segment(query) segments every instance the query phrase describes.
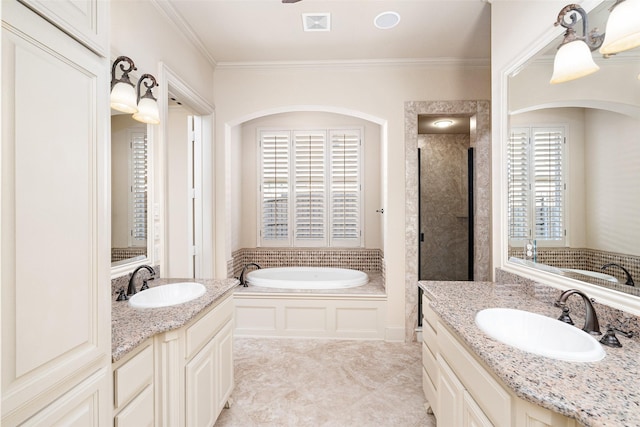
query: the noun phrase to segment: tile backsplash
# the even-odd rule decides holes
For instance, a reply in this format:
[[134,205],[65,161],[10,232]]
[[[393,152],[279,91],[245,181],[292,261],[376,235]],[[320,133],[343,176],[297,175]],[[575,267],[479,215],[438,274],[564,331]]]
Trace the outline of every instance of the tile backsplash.
[[227,269],[229,277],[238,277],[244,265],[254,262],[264,268],[296,266],[315,267],[325,267],[348,268],[357,270],[381,272],[384,279],[384,259],[382,251],[378,249],[346,248],[342,249],[326,248],[319,249],[313,248],[244,248],[233,252],[232,259],[228,261]]

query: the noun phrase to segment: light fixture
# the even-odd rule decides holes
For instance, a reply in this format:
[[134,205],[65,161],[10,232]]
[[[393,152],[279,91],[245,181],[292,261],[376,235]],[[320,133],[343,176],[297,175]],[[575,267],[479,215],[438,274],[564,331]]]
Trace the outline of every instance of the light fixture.
[[606,56],[614,54],[640,46],[640,0],[617,0],[610,10],[611,11],[606,26],[606,33],[603,44],[600,49],[600,53]]
[[[111,83],[110,106],[114,109],[126,113],[133,113],[138,112],[136,98],[136,93],[134,85],[129,78],[129,72],[137,69],[133,61],[129,58],[125,56],[120,56],[113,62],[111,73]],[[122,75],[120,79],[116,79],[116,66],[119,64]]]
[[[152,95],[152,88],[158,85],[154,76],[150,74],[143,74],[137,84],[137,97],[138,101],[137,106],[137,112],[132,115],[134,119],[141,122],[151,124],[160,124],[159,110],[156,98]],[[144,86],[146,87],[146,91],[144,95],[140,96],[140,88],[144,80],[150,80],[150,83],[144,81]]]
[[438,120],[433,123],[434,126],[438,128],[445,128],[449,127],[453,125],[453,120],[447,119],[441,119],[443,120]]
[[374,24],[377,28],[382,29],[390,29],[396,26],[400,21],[400,15],[396,12],[391,11],[387,11],[379,14],[374,18]]
[[[554,26],[560,25],[566,29],[564,39],[557,52],[554,61],[554,70],[550,83],[554,84],[573,80],[593,73],[599,70],[599,66],[594,61],[590,52],[602,46],[604,35],[598,33],[596,29],[587,34],[588,22],[587,14],[584,9],[575,4],[571,4],[564,7],[560,12]],[[577,21],[576,11],[582,17],[582,36],[578,36],[574,28]],[[570,22],[566,21],[567,16]]]

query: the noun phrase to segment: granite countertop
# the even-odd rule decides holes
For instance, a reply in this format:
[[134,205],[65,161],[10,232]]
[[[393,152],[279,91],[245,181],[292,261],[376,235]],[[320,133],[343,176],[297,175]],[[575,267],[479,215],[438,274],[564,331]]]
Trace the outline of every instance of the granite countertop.
[[127,301],[115,301],[115,296],[112,301],[112,363],[117,361],[144,341],[156,334],[179,328],[187,324],[206,308],[216,305],[222,298],[232,291],[239,283],[237,279],[225,279],[221,280],[205,279],[156,279],[148,283],[153,286],[178,282],[191,281],[203,284],[207,292],[202,296],[186,303],[160,308],[132,308]]
[[[604,347],[607,356],[599,362],[580,363],[559,361],[525,352],[498,342],[482,332],[475,324],[475,314],[484,308],[499,307],[522,309],[556,318],[560,315],[559,308],[525,291],[524,285],[515,285],[484,282],[431,282],[423,281],[418,283],[431,300],[431,307],[440,317],[498,378],[520,398],[577,420],[585,426],[640,426],[640,343],[617,334],[623,348]],[[583,325],[576,312],[574,319],[577,325]],[[549,292],[559,296],[560,290],[550,288]]]

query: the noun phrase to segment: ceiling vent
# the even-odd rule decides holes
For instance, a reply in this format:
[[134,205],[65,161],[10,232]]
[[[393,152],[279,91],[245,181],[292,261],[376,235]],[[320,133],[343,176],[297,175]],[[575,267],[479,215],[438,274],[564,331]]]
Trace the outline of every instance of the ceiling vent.
[[330,31],[330,13],[306,13],[302,15],[303,25],[304,31],[312,32],[315,31]]

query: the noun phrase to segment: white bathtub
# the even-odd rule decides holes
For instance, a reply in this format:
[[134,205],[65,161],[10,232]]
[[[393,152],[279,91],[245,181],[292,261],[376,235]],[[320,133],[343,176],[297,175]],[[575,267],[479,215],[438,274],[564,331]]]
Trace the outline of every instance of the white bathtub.
[[316,290],[325,289],[339,289],[357,287],[365,284],[369,281],[367,274],[361,271],[341,268],[317,267],[283,267],[281,268],[265,268],[252,271],[247,274],[246,282],[250,285],[264,287],[284,289],[312,289]]

